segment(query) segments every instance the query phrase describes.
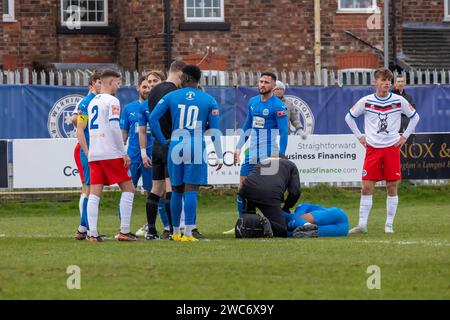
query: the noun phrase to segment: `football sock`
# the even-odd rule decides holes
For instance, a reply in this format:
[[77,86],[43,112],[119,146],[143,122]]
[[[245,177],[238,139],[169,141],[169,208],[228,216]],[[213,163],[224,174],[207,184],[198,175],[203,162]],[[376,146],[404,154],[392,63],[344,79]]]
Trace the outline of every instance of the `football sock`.
[[81,226],[86,227],[87,230],[89,230],[88,215],[87,215],[88,197],[86,196],[83,201],[83,205],[81,221]]
[[168,219],[168,223],[170,228],[172,228],[173,225],[171,211],[171,202],[172,192],[166,192],[166,197],[165,206],[166,206],[165,208]]
[[147,198],[146,208],[147,222],[149,226],[152,225],[154,226],[156,222],[156,219],[158,211],[158,205],[160,198],[159,196],[155,194],[150,192]]
[[160,218],[164,226],[165,231],[166,230],[170,230],[170,226],[167,213],[166,212],[166,200],[164,199],[160,199],[158,203],[158,212],[160,216]]
[[360,204],[359,218],[359,222],[358,225],[362,227],[367,227],[368,216],[369,216],[371,210],[372,204],[372,195],[361,195]]
[[90,236],[97,237],[98,235],[97,231],[98,213],[100,198],[95,195],[91,194],[89,197],[87,206],[87,210],[88,218],[90,229]]
[[83,211],[83,205],[85,197],[87,200],[87,198],[86,194],[82,193],[81,193],[79,201],[79,206],[80,218],[82,217]]
[[398,196],[392,196],[394,197],[388,196],[387,197],[387,202],[386,200],[387,210],[387,217],[386,224],[393,224],[397,209],[398,203]]
[[244,203],[242,198],[240,194],[238,192],[237,199],[237,208],[239,217],[242,217],[243,212],[244,208]]
[[185,233],[187,236],[191,236],[191,232],[194,228],[196,217],[197,206],[198,192],[196,191],[189,191],[184,193],[184,197],[185,201],[184,203],[185,215]]
[[171,214],[174,231],[177,227],[179,231],[180,223],[181,211],[182,207],[182,203],[183,193],[180,193],[173,191],[171,197]]
[[121,221],[120,225],[121,233],[126,234],[130,232],[130,228],[132,211],[133,201],[134,197],[134,193],[130,192],[122,192],[122,193],[119,206],[120,208]]

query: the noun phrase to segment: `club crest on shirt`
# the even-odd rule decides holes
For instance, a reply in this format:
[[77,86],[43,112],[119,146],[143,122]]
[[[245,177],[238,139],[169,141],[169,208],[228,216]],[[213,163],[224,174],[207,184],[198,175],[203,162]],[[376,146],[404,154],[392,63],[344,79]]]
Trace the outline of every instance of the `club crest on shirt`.
[[78,103],[83,99],[83,95],[68,95],[59,99],[53,106],[49,113],[48,118],[47,127],[51,138],[71,138],[76,137],[76,130],[71,120],[72,114]]
[[265,108],[262,113],[263,113],[264,117],[265,116],[269,115],[269,109]]
[[192,91],[188,91],[186,94],[186,99],[190,101],[194,100],[195,98],[195,93]]

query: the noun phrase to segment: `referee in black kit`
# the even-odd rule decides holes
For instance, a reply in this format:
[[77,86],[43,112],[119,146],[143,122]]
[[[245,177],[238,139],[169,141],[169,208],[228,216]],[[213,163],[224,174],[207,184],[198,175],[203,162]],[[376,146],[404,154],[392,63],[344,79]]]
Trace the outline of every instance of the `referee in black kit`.
[[[146,206],[147,221],[148,225],[148,230],[145,235],[145,240],[153,240],[160,239],[169,240],[171,235],[171,231],[165,229],[160,238],[155,227],[159,201],[166,190],[166,202],[165,206],[171,230],[172,230],[172,223],[170,207],[171,187],[167,166],[168,145],[161,145],[155,138],[153,144],[151,164],[152,168],[152,188],[148,196]],[[159,101],[167,94],[181,87],[181,80],[182,70],[186,64],[181,61],[174,61],[170,66],[167,80],[157,85],[151,90],[148,98],[149,110],[150,114],[154,110]],[[169,111],[159,120],[163,134],[167,140],[170,140],[172,129],[171,116]],[[148,159],[143,159],[144,167],[150,167]]]
[[[254,169],[244,182],[239,192],[244,202],[244,214],[252,214],[256,213],[256,208],[259,208],[263,214],[269,221],[271,225],[274,237],[287,237],[287,228],[282,210],[289,213],[300,197],[300,181],[298,169],[294,163],[284,158],[276,158],[272,157],[262,161],[255,166]],[[289,195],[284,199],[286,189]],[[284,207],[281,206],[284,201]]]

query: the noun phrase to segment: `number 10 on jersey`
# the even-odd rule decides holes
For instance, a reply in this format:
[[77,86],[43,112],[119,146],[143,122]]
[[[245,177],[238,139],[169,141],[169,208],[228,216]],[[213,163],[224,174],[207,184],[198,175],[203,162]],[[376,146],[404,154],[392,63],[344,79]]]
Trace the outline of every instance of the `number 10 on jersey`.
[[[179,117],[179,129],[184,129],[182,128],[191,129],[195,129],[196,127],[199,111],[199,107],[194,105],[188,106],[187,111],[186,113],[186,105],[180,104],[178,106],[179,112],[180,110]],[[186,118],[185,120],[185,116],[186,114]]]

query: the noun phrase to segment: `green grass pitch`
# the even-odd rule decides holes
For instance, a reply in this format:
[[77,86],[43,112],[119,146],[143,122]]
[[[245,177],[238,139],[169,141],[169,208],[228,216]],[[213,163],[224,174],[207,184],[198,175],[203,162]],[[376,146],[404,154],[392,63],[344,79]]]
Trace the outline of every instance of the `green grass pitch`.
[[[346,238],[237,240],[231,235],[222,235],[223,231],[230,229],[235,224],[235,190],[201,191],[199,196],[198,227],[210,240],[194,243],[177,243],[170,241],[143,241],[127,243],[110,240],[96,244],[72,239],[79,221],[77,196],[69,200],[0,201],[0,299],[277,299],[450,299],[450,186],[415,187],[403,182],[400,188],[400,202],[394,227],[396,234],[384,235],[386,196],[384,188],[377,188],[369,224],[369,234],[350,236]],[[346,211],[352,226],[358,221],[359,190],[320,186],[303,190],[302,201],[342,207]],[[118,230],[117,206],[119,199],[119,192],[106,193],[100,204],[99,230],[111,236]],[[145,221],[145,197],[139,194],[135,198],[134,212],[132,220],[133,230],[137,230]],[[69,290],[66,285],[69,276],[66,272],[69,265],[79,266],[81,271],[81,290]],[[381,274],[381,288],[369,290],[366,282],[372,274],[367,272],[368,266],[379,266]]]

